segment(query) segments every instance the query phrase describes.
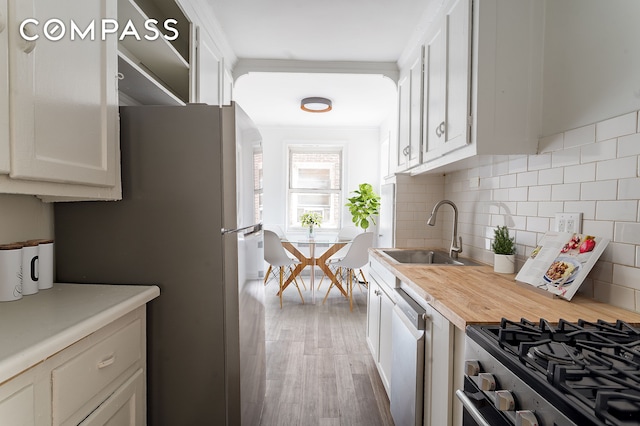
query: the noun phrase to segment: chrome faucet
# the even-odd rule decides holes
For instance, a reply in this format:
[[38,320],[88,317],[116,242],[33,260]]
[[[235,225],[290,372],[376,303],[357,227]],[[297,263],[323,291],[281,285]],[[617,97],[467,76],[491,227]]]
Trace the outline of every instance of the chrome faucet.
[[444,204],[449,204],[453,209],[454,213],[454,217],[452,239],[451,246],[449,251],[450,257],[456,259],[458,258],[458,254],[462,252],[462,238],[457,236],[458,210],[456,206],[452,201],[448,200],[442,200],[435,205],[427,222],[428,226],[435,226],[436,216],[438,209]]

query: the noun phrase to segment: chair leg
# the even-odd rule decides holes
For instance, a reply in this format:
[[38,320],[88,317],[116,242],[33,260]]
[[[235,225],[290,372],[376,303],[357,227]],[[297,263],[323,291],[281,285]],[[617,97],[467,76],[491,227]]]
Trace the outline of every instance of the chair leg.
[[353,270],[349,269],[348,272],[348,293],[349,297],[350,311],[353,311],[353,274]]
[[331,282],[329,287],[323,300],[322,305],[323,303],[323,306],[327,299],[332,287],[335,285],[333,284],[335,283]]
[[283,295],[283,289],[284,267],[280,265],[279,270],[279,289],[280,307],[282,310],[283,302],[283,298],[282,293]]
[[359,271],[362,277],[363,281],[365,287],[368,288],[368,282],[361,268]]
[[272,270],[272,266],[270,264],[268,268],[268,269],[265,275],[264,281],[264,285],[266,286],[269,279],[270,274]]
[[[303,304],[305,303],[304,299],[299,286],[296,279],[294,277],[294,284],[297,289]],[[289,270],[292,275],[293,272],[293,268],[290,267]],[[306,287],[305,288],[306,290]]]

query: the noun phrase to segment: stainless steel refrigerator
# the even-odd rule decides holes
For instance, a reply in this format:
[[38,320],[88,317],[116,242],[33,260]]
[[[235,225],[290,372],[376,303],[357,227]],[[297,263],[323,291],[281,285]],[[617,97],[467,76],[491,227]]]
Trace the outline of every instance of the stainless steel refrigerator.
[[260,134],[239,107],[195,104],[180,107],[150,106],[122,107],[120,111],[123,191],[123,200],[114,202],[72,202],[55,204],[56,273],[58,282],[129,284],[158,284],[162,294],[150,304],[148,310],[148,424],[153,425],[259,425],[266,386],[264,308],[262,236],[261,225],[255,223],[253,155],[260,144]]

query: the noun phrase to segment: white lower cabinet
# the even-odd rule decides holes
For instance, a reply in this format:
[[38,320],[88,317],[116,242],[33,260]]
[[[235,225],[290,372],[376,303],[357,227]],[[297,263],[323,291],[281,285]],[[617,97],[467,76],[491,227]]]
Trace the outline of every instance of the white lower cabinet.
[[146,425],[146,333],[145,307],[141,307],[82,339],[60,352],[54,354],[39,364],[0,385],[0,425],[66,426],[71,425]]
[[391,294],[397,283],[404,290],[426,310],[424,382],[424,426],[458,426],[462,424],[462,407],[454,396],[455,390],[462,387],[464,375],[464,331],[457,328],[444,316],[420,297],[406,284],[399,282],[398,278],[374,258],[370,258],[369,277],[369,289],[367,313],[367,342],[388,395],[390,394],[392,341],[391,336],[392,311],[395,303]]
[[369,281],[367,328],[367,343],[372,354],[387,394],[390,392],[391,368],[392,364],[391,341],[391,325],[392,313],[394,304],[393,300],[389,294],[395,286],[395,278],[389,281],[389,277],[383,277],[385,271],[381,271],[382,266],[374,260],[370,260]]

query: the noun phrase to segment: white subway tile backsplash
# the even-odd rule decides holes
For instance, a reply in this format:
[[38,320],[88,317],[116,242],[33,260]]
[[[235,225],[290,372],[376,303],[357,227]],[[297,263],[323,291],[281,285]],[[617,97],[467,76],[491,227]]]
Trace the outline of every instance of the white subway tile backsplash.
[[581,163],[585,163],[599,161],[614,159],[617,155],[617,148],[618,144],[616,139],[612,139],[605,141],[591,144],[581,147]]
[[635,133],[630,135],[629,135],[618,138],[618,149],[617,156],[620,157],[634,156],[640,154],[640,133]]
[[550,219],[541,217],[528,217],[526,223],[526,231],[540,232],[544,233],[550,230]]
[[562,150],[564,147],[564,133],[558,133],[560,134],[553,135],[546,137],[540,139],[538,145],[538,153],[547,153]]
[[632,311],[636,309],[635,302],[634,290],[632,289],[594,280],[594,297],[603,302],[615,305],[624,309],[630,310]]
[[635,200],[626,200],[622,201],[598,201],[596,209],[596,220],[617,221],[635,221],[637,217],[637,212],[638,202]]
[[613,264],[613,273],[612,282],[615,284],[626,287],[635,289],[640,291],[640,269],[623,265]]
[[589,144],[595,142],[595,133],[596,125],[590,125],[564,132],[564,149]]
[[547,201],[551,200],[551,185],[543,185],[541,186],[535,186],[529,187],[529,196],[528,201]]
[[566,184],[552,185],[551,200],[555,201],[568,200],[580,200],[580,183],[572,183],[570,184]]
[[552,167],[561,167],[574,165],[579,164],[580,160],[580,147],[576,147],[572,148],[566,149],[560,151],[552,152]]
[[580,200],[612,200],[616,199],[617,187],[617,180],[608,180],[610,181],[591,182],[581,183],[581,193]]
[[544,217],[555,218],[555,213],[564,211],[563,207],[565,203],[561,201],[549,201],[545,202],[538,202],[538,216]]
[[509,175],[504,175],[499,177],[499,187],[502,188],[508,188],[517,186],[517,175],[515,174],[507,174]]
[[623,115],[606,120],[596,124],[596,140],[601,141],[635,133],[637,128],[637,112],[633,112],[628,114]]
[[591,220],[595,219],[596,201],[568,201],[564,203],[565,211],[570,212],[579,212],[583,213],[583,220]]
[[528,231],[516,230],[515,241],[519,244],[534,247],[537,245],[537,233]]
[[526,216],[538,216],[538,203],[529,201],[524,202],[517,202],[516,213],[517,215]]
[[614,233],[614,222],[608,221],[587,220],[583,220],[582,233],[585,234],[600,236],[604,238],[613,239]]
[[528,197],[528,188],[526,187],[519,187],[515,188],[509,188],[508,191],[508,201],[527,201]]
[[547,169],[551,167],[551,154],[546,153],[548,154],[530,155],[528,161],[528,170],[532,171],[535,170]]
[[544,185],[559,184],[564,183],[564,168],[560,167],[556,167],[558,168],[553,168],[541,170],[538,173],[538,185]]
[[635,266],[636,250],[634,245],[612,242],[610,242],[607,246],[601,257],[601,261],[630,266]]
[[640,245],[640,223],[618,222],[615,225],[615,232],[614,241],[616,242],[633,244]]
[[595,180],[596,167],[596,163],[589,163],[573,166],[569,166],[564,168],[564,183],[586,182]]
[[640,199],[640,178],[632,178],[628,179],[622,179],[618,181],[618,199]]
[[508,165],[509,173],[517,173],[527,171],[527,156],[511,156]]
[[531,171],[527,172],[517,173],[517,186],[520,187],[529,186],[533,186],[538,184],[538,171]]
[[[640,176],[640,125],[638,121],[638,111],[629,114],[541,139],[539,143],[539,154],[526,156],[485,156],[478,159],[478,166],[451,173],[441,180],[439,196],[434,196],[428,210],[441,198],[451,199],[457,204],[460,212],[459,230],[464,239],[466,255],[485,262],[493,263],[490,245],[496,225],[507,225],[514,233],[519,267],[546,231],[554,227],[556,212],[583,212],[582,232],[612,240],[581,288],[581,294],[625,308],[640,312]],[[447,216],[443,216],[442,221],[427,237],[418,231],[424,227],[425,212],[416,213],[411,220],[404,221],[407,228],[404,236],[406,244],[424,245],[426,241],[438,241],[443,248],[448,248],[451,227]],[[406,210],[418,208],[412,201],[407,199],[405,203]],[[479,177],[476,185],[468,185],[473,176]]]
[[596,163],[596,179],[599,180],[620,179],[625,178],[636,177],[638,164],[636,157],[626,157],[618,159],[603,161]]

